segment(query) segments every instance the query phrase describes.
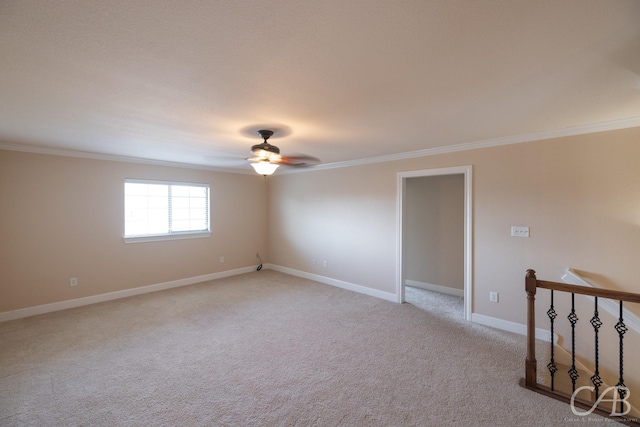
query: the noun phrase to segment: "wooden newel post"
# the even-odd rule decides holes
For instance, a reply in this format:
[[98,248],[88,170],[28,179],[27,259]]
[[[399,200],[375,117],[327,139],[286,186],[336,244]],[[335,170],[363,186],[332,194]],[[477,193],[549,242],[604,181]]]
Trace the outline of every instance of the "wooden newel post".
[[537,279],[534,270],[529,269],[526,271],[525,282],[525,288],[527,295],[527,352],[525,364],[525,383],[526,387],[535,388],[537,384],[537,362],[535,356],[535,340],[536,336],[535,331],[535,298],[537,287]]

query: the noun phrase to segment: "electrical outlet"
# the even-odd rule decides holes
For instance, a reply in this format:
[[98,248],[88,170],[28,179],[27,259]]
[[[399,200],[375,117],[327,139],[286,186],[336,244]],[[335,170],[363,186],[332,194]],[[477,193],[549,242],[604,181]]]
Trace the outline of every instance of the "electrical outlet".
[[527,226],[512,226],[511,229],[511,236],[514,237],[529,237],[529,227]]
[[326,268],[328,267],[328,262],[327,260],[323,260],[323,267]]
[[313,258],[312,261],[312,265],[315,266],[317,265],[317,259]]
[[74,277],[75,278],[70,278],[69,285],[72,287],[74,287],[78,285],[78,279]]
[[219,262],[221,263],[224,263],[225,262],[225,258],[226,257],[222,256],[219,258]]
[[489,297],[490,302],[498,303],[499,297],[499,293],[497,292],[491,291]]

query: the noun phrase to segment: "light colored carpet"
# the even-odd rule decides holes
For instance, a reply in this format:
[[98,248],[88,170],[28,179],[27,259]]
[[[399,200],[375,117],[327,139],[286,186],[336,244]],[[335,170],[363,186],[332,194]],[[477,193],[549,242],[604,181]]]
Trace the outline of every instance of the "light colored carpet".
[[463,298],[437,292],[429,291],[409,286],[405,286],[405,298],[406,302],[443,319],[448,319],[454,322],[463,323],[464,315],[464,300]]
[[519,387],[518,382],[524,371],[525,338],[462,321],[461,300],[455,297],[441,310],[428,296],[409,295],[410,303],[397,304],[268,270],[9,322],[0,323],[0,426],[16,426],[558,426],[590,421],[590,425],[605,425],[605,420],[595,416],[583,421],[572,414],[569,406]]

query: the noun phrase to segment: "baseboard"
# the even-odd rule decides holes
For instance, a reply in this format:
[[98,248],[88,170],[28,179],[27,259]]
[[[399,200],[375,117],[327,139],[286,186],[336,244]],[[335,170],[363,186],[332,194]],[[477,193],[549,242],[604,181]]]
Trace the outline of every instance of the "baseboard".
[[[472,313],[471,320],[472,322],[514,333],[527,336],[527,325],[483,315],[476,313]],[[536,339],[549,342],[550,338],[550,331],[538,328],[535,329]],[[557,343],[558,336],[554,333],[554,343]]]
[[396,294],[377,290],[359,285],[319,275],[289,268],[271,264],[265,264],[265,268],[303,278],[315,281],[348,290],[363,294],[394,302],[398,301],[397,300]]
[[405,282],[405,286],[408,286],[437,292],[464,298],[464,290],[440,285],[417,281],[407,279]]
[[164,290],[198,283],[232,276],[251,272],[256,270],[256,266],[252,266],[203,275],[166,282],[102,294],[58,302],[4,312],[0,313],[0,322],[18,319],[87,305],[119,299],[142,294]]

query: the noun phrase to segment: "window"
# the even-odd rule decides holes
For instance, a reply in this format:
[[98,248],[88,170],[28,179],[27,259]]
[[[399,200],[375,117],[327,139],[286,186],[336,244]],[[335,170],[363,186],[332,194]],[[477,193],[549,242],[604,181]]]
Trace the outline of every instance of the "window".
[[153,181],[126,179],[124,188],[125,200],[125,241],[142,241],[197,237],[208,237],[210,233],[209,224],[209,186],[205,184]]

